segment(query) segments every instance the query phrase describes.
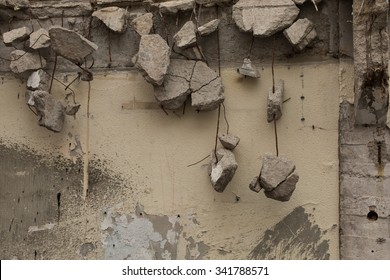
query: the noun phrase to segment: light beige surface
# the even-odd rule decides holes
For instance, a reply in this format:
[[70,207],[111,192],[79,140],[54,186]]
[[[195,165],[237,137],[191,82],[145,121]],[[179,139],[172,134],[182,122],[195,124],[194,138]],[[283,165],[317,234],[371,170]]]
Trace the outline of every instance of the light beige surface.
[[[329,254],[332,259],[338,259],[338,228],[332,225],[338,225],[338,146],[339,64],[325,63],[300,65],[279,65],[275,67],[276,78],[285,80],[285,100],[282,119],[277,124],[280,153],[294,161],[300,178],[297,188],[289,202],[283,203],[266,198],[262,192],[258,194],[249,190],[248,186],[253,177],[259,173],[262,157],[265,152],[275,152],[274,126],[266,122],[267,93],[272,84],[270,65],[260,68],[261,79],[255,80],[241,78],[234,69],[222,71],[226,100],[226,113],[230,126],[230,132],[240,137],[241,141],[234,151],[239,167],[234,178],[222,194],[214,192],[207,175],[207,160],[192,167],[186,166],[205,157],[214,148],[217,112],[197,113],[187,104],[184,116],[180,110],[167,116],[155,103],[151,87],[137,72],[96,74],[92,86],[90,105],[90,157],[106,160],[112,169],[122,174],[131,183],[134,193],[116,200],[116,204],[108,206],[127,212],[133,211],[137,203],[143,205],[146,213],[156,215],[180,215],[184,232],[198,243],[202,242],[209,247],[203,258],[246,258],[259,241],[264,232],[272,227],[299,206],[303,206],[311,215],[311,221],[327,232],[321,239],[329,239]],[[87,84],[84,82],[74,86],[78,100],[82,105],[76,119],[68,116],[62,133],[56,134],[38,126],[36,118],[26,106],[24,98],[25,86],[13,78],[5,77],[1,85],[0,112],[0,136],[7,144],[16,143],[48,156],[58,152],[69,158],[69,147],[74,148],[76,134],[80,136],[82,146],[85,147],[86,131],[86,108]],[[178,246],[178,258],[185,258],[187,240],[180,236]],[[227,128],[221,111],[221,132]],[[62,96],[63,91],[59,85],[55,90],[55,95]],[[290,258],[300,258],[299,252],[295,252]]]

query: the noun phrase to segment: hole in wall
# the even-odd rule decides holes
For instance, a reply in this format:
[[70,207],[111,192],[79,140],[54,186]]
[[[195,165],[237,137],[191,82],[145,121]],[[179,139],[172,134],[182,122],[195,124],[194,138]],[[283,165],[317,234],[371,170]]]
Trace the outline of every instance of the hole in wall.
[[367,215],[367,219],[371,221],[376,221],[378,219],[378,215],[375,211],[371,210],[372,211],[369,211]]

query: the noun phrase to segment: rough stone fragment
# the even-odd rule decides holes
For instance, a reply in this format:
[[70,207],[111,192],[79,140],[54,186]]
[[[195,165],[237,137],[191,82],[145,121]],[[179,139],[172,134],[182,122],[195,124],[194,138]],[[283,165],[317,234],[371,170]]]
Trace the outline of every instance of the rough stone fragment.
[[62,130],[65,118],[65,109],[61,101],[57,100],[54,96],[45,91],[40,90],[32,92],[34,107],[36,108],[39,118],[39,125],[45,127],[50,130],[55,132],[59,132]]
[[151,13],[147,13],[145,14],[140,16],[134,19],[131,23],[131,24],[136,32],[140,35],[145,35],[149,34],[153,26],[153,14]]
[[260,76],[260,74],[258,70],[255,65],[252,65],[251,61],[249,58],[245,58],[243,64],[238,70],[238,72],[242,75],[255,78],[259,78]]
[[260,184],[258,176],[257,176],[255,177],[254,177],[249,186],[249,189],[253,191],[259,193],[262,188]]
[[30,30],[26,27],[22,27],[20,28],[14,29],[3,34],[3,41],[6,46],[13,46],[13,45],[24,41],[28,39],[29,38]]
[[155,96],[158,102],[162,105],[164,109],[173,110],[180,108],[184,103],[191,92],[189,83],[196,61],[186,60],[172,59],[162,86],[155,86],[154,91]]
[[209,83],[213,80],[217,79],[218,75],[217,74],[214,70],[207,66],[208,65],[204,62],[201,61],[197,62],[193,71],[193,74],[191,78],[190,85],[192,91],[196,91],[200,89],[202,87]]
[[288,176],[289,176],[294,172],[295,168],[294,163],[290,160],[284,157],[272,155],[272,154],[267,153],[264,155],[260,179],[260,183],[262,187],[266,191],[271,191],[277,187],[281,183],[286,180]]
[[219,19],[215,19],[203,25],[198,28],[198,33],[199,31],[200,36],[205,36],[210,34],[217,30],[218,26],[220,22],[220,20]]
[[20,8],[24,8],[29,7],[29,1],[27,0],[0,0],[0,7],[12,8],[15,10],[19,10]]
[[218,163],[216,160],[214,150],[211,154],[212,159],[211,161],[209,170],[208,170],[212,185],[217,192],[223,192],[228,184],[232,179],[238,167],[234,154],[230,151],[225,149],[218,149],[217,152]]
[[195,24],[191,21],[187,21],[179,31],[174,35],[175,45],[179,48],[186,48],[192,46],[196,43],[196,35],[195,31],[196,29]]
[[61,17],[67,18],[68,17],[73,17],[90,16],[93,10],[92,6],[90,1],[77,1],[30,1],[29,8],[29,15],[31,12],[31,17],[34,18],[43,19]]
[[174,0],[176,1],[172,1],[164,2],[159,4],[159,8],[162,13],[166,13],[175,14],[179,11],[185,11],[192,10],[195,0]]
[[144,35],[141,37],[138,54],[134,57],[133,61],[135,65],[142,73],[147,81],[155,85],[162,85],[165,76],[168,70],[169,65],[170,61],[170,49],[166,42],[160,35],[156,34],[150,35]]
[[41,28],[36,31],[30,34],[30,48],[34,49],[38,49],[45,48],[50,46],[50,40],[49,33],[46,29],[42,28]]
[[290,176],[283,182],[281,184],[271,191],[265,191],[264,194],[269,198],[280,201],[289,201],[296,187],[297,181],[298,183],[299,178],[298,174],[295,173]]
[[82,104],[74,103],[69,103],[66,105],[65,112],[68,115],[75,115],[78,111],[81,105]]
[[50,76],[44,71],[40,69],[41,70],[34,71],[29,77],[27,81],[27,88],[31,90],[38,90],[49,91],[50,83]]
[[228,133],[229,134],[221,133],[223,134],[219,134],[218,137],[220,141],[224,148],[228,149],[229,150],[234,150],[234,149],[238,144],[240,140],[240,138],[232,134]]
[[84,62],[84,58],[90,54],[98,49],[98,46],[81,35],[74,31],[62,27],[54,26],[49,29],[49,33],[51,40],[51,45],[54,51],[59,55],[75,63],[80,63]]
[[241,0],[233,6],[233,19],[241,31],[248,32],[253,32],[253,36],[267,37],[290,26],[299,14],[299,10],[292,0],[276,0],[272,1],[266,0]]
[[297,49],[301,51],[302,50],[312,42],[317,36],[313,23],[309,20],[305,18],[306,19],[300,19],[298,20],[288,28],[283,31],[283,33],[290,43]]
[[273,88],[270,89],[268,94],[267,111],[267,120],[269,123],[275,120],[279,120],[281,118],[282,114],[283,101],[284,87],[284,81],[282,80],[281,79],[277,85],[275,85],[275,91],[273,91]]
[[22,73],[29,70],[37,70],[45,67],[46,65],[46,60],[43,58],[38,55],[40,54],[35,53],[31,53],[20,50],[16,50],[12,52],[11,53],[11,58],[12,60],[10,64],[10,69],[15,73]]
[[116,7],[106,7],[93,12],[92,16],[93,16],[99,19],[110,29],[115,32],[123,33],[126,30],[127,14],[126,10],[122,8]]

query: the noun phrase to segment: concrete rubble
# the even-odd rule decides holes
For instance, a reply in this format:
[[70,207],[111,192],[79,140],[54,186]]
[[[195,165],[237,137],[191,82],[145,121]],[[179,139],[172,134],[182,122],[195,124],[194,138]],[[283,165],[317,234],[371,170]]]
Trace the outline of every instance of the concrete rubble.
[[174,35],[175,45],[179,48],[187,48],[192,46],[196,44],[196,34],[195,30],[196,30],[195,24],[191,21],[187,21],[179,31]]
[[217,192],[223,192],[228,184],[232,179],[238,167],[234,154],[230,151],[225,149],[219,149],[216,153],[218,161],[216,160],[214,151],[212,151],[211,156],[212,159],[209,167],[208,171],[212,185]]
[[232,150],[234,150],[239,143],[240,139],[239,137],[229,133],[223,133],[218,135],[219,140],[225,149]]
[[175,14],[179,12],[180,11],[185,11],[192,10],[195,2],[195,0],[176,0],[174,1],[169,1],[158,4],[158,6],[161,12],[164,13]]
[[49,32],[45,29],[43,28],[41,28],[37,30],[30,34],[30,45],[29,43],[30,48],[35,49],[39,49],[49,47],[51,43],[50,42]]
[[59,55],[75,63],[80,64],[84,62],[85,57],[89,55],[98,49],[97,45],[76,32],[62,27],[54,26],[49,29],[49,33],[51,41],[51,46],[54,51]]
[[259,181],[259,177],[257,176],[255,177],[254,177],[249,186],[249,189],[253,191],[258,193],[259,192],[260,192],[262,188]]
[[14,50],[16,51],[12,51],[10,55],[12,60],[10,64],[10,68],[12,72],[17,73],[22,73],[31,70],[37,70],[45,67],[46,65],[46,60],[43,58],[38,55],[40,54],[27,52],[20,50]]
[[309,20],[305,18],[303,19],[299,19],[293,24],[288,28],[283,31],[283,33],[288,40],[296,49],[300,51],[302,50],[312,42],[317,36],[317,34],[313,24],[313,23]]
[[299,9],[292,0],[280,0],[276,1],[260,0],[239,0],[233,7],[233,19],[241,31],[248,32],[253,32],[253,36],[264,37],[268,37],[290,26],[297,17],[300,11]]
[[12,8],[15,10],[17,10],[21,8],[25,8],[29,6],[29,1],[27,0],[0,0],[0,7]]
[[260,74],[258,70],[255,65],[254,66],[249,58],[245,58],[243,62],[243,64],[237,71],[242,75],[246,77],[259,78],[260,76]]
[[198,32],[200,36],[206,36],[216,31],[220,22],[220,20],[219,19],[215,19],[203,25],[198,28]]
[[138,54],[133,58],[134,65],[139,69],[147,81],[155,85],[162,85],[170,63],[170,56],[171,52],[169,47],[166,42],[160,35],[156,34],[150,35],[143,35],[140,41]]
[[93,12],[92,16],[93,16],[99,19],[111,30],[115,32],[122,33],[126,30],[127,24],[127,14],[126,9],[125,9],[118,7],[106,7]]
[[25,27],[21,27],[21,28],[14,29],[3,34],[3,41],[6,46],[13,46],[18,43],[22,42],[28,39],[29,37],[30,32],[31,32],[29,28]]
[[29,77],[27,81],[27,89],[32,90],[36,90],[49,91],[50,83],[50,76],[44,71],[40,69],[41,70],[34,71]]
[[75,115],[78,111],[81,105],[81,104],[69,102],[68,103],[65,108],[65,113],[68,115]]
[[57,100],[54,96],[45,91],[37,90],[38,91],[29,92],[29,90],[26,94],[29,100],[28,104],[36,109],[39,117],[39,125],[45,127],[50,130],[54,132],[60,132],[63,128],[65,117],[65,110],[64,106],[61,101]]
[[131,23],[132,26],[137,33],[142,36],[142,35],[146,35],[150,33],[152,29],[153,25],[153,14],[151,13],[147,13],[145,14],[140,16],[134,19]]
[[290,176],[283,182],[276,187],[276,188],[271,191],[264,191],[264,194],[269,198],[280,201],[284,202],[285,201],[289,201],[296,187],[296,185],[299,179],[298,175],[294,173]]
[[273,92],[273,88],[270,89],[268,93],[267,108],[267,122],[269,123],[275,120],[279,120],[281,118],[282,114],[283,101],[284,89],[284,81],[282,80],[281,79],[277,85],[275,85],[275,89]]

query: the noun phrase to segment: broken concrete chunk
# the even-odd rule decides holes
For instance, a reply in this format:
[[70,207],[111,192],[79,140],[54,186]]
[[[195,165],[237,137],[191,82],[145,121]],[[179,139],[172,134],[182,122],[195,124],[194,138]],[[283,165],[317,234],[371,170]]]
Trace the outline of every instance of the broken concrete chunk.
[[131,23],[132,26],[137,33],[142,36],[142,35],[146,35],[150,33],[153,26],[153,14],[151,13],[147,13],[145,14],[140,16],[134,19]]
[[92,16],[93,16],[99,19],[110,29],[115,32],[123,33],[126,29],[127,17],[127,13],[125,9],[117,7],[106,7],[93,12]]
[[45,127],[50,130],[56,132],[60,132],[63,128],[65,117],[65,109],[62,103],[53,96],[47,92],[38,90],[32,93],[34,106],[36,108],[39,118],[39,125]]
[[317,36],[313,23],[309,20],[305,18],[306,19],[300,19],[295,22],[295,23],[285,30],[284,29],[283,33],[290,43],[297,49],[301,51],[302,50],[312,42]]
[[229,150],[234,150],[234,149],[238,144],[240,140],[240,138],[232,134],[228,133],[229,134],[221,133],[223,134],[219,134],[218,137],[220,141],[224,148],[228,149]]
[[74,103],[69,103],[66,105],[65,112],[68,115],[75,115],[78,111],[81,105],[82,104]]
[[217,30],[218,26],[220,22],[220,20],[219,19],[215,19],[203,25],[198,28],[198,33],[199,31],[200,36],[205,36],[210,34]]
[[38,90],[49,91],[50,83],[50,76],[44,71],[40,69],[32,73],[29,77],[27,81],[27,89],[34,90]]
[[230,151],[225,149],[220,149],[216,151],[218,162],[215,157],[215,153],[213,150],[211,156],[212,160],[211,161],[209,170],[208,170],[212,185],[217,192],[223,192],[228,184],[232,179],[238,167],[234,154]]
[[295,168],[294,163],[290,160],[284,157],[272,155],[273,154],[266,153],[263,158],[262,168],[260,178],[260,183],[262,187],[266,191],[271,191],[276,188],[279,184],[283,182],[294,172]]
[[170,49],[166,42],[160,35],[156,34],[150,35],[144,35],[141,37],[138,54],[132,59],[135,65],[142,73],[147,81],[155,85],[162,85],[165,76],[168,70],[169,65],[170,61]]
[[159,4],[159,8],[162,13],[166,13],[175,14],[179,12],[177,11],[185,11],[192,10],[194,5],[195,0],[177,0],[173,1],[169,1],[165,2]]
[[270,36],[282,30],[291,25],[298,15],[300,10],[299,9],[292,0],[279,0],[275,1],[263,0],[241,0],[233,6],[233,19],[241,31],[248,32],[253,32],[253,36],[266,37]]
[[217,74],[214,70],[209,67],[208,67],[206,63],[202,61],[198,61],[195,66],[192,77],[191,78],[190,84],[191,88],[192,91],[196,91],[207,84],[213,80],[217,79],[218,75]]
[[0,0],[0,7],[12,8],[16,11],[22,8],[30,7],[29,6],[30,4],[28,0]]
[[46,60],[43,58],[38,55],[40,54],[35,53],[31,53],[20,50],[16,50],[12,52],[11,53],[11,58],[12,60],[10,64],[10,69],[15,73],[22,73],[26,71],[33,70],[37,70],[45,67],[46,65]]
[[264,194],[269,198],[280,201],[284,202],[285,201],[289,201],[296,187],[297,181],[298,183],[299,178],[298,174],[295,173],[290,176],[283,182],[281,184],[271,191],[265,191]]
[[42,28],[41,28],[36,31],[30,34],[30,48],[34,49],[38,49],[45,48],[50,46],[50,40],[49,33],[46,29]]
[[260,74],[258,70],[255,65],[254,66],[249,58],[245,58],[243,64],[238,70],[238,72],[242,75],[255,78],[259,78],[260,76]]
[[249,186],[249,189],[253,191],[259,193],[262,188],[260,184],[258,176],[257,176],[255,177],[254,177]]
[[187,21],[183,26],[174,36],[175,43],[178,48],[186,48],[192,46],[196,43],[196,35],[195,31],[196,29],[195,24],[191,21]]
[[267,119],[268,123],[269,123],[275,120],[279,120],[281,118],[282,114],[283,101],[284,89],[284,81],[280,80],[278,84],[275,87],[273,92],[273,88],[270,89],[268,94],[267,111]]
[[26,90],[25,97],[26,101],[26,105],[27,104],[30,106],[34,106],[35,104],[34,100],[33,91],[30,90]]
[[224,101],[224,96],[223,94],[224,90],[221,79],[222,78],[218,77],[196,91],[191,94],[192,105],[196,110],[201,111],[209,111],[217,109],[220,104]]
[[14,29],[3,34],[3,41],[6,46],[13,46],[13,45],[24,41],[28,39],[29,38],[30,30],[26,27],[22,27],[20,28]]
[[54,51],[59,55],[75,63],[83,63],[86,56],[87,56],[98,49],[98,46],[94,43],[88,40],[84,37],[76,32],[62,27],[54,26],[49,29],[49,33],[51,41],[51,45]]

